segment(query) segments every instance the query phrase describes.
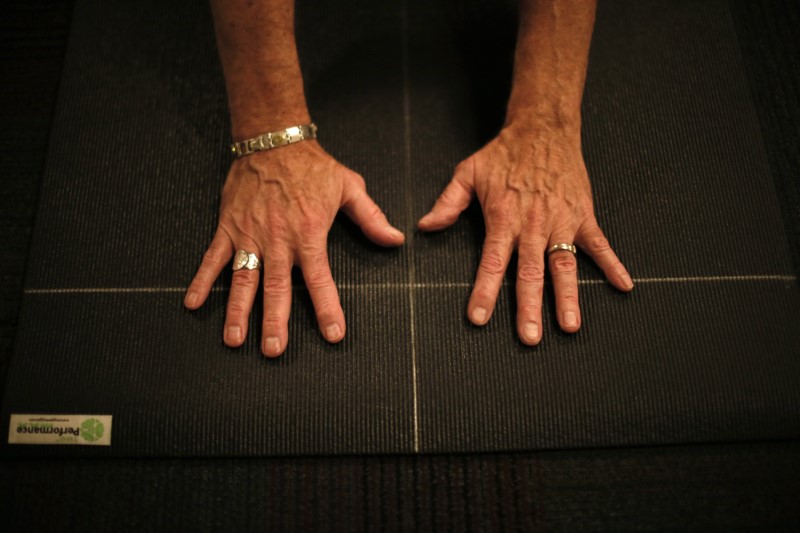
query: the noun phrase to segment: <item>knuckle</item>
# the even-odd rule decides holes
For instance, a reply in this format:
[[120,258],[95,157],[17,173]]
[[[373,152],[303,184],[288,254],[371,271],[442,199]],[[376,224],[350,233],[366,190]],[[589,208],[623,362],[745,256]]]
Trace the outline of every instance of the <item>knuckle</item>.
[[590,238],[589,243],[590,247],[596,252],[603,253],[611,250],[610,244],[604,235],[600,234]]
[[457,200],[455,192],[453,188],[448,187],[444,189],[439,198],[439,201],[446,204],[454,204]]
[[577,268],[577,263],[574,256],[570,253],[559,253],[552,258],[551,263],[551,270],[557,274],[567,274],[576,272]]
[[227,312],[228,317],[239,318],[248,316],[248,311],[243,303],[237,300],[233,300],[229,302]]
[[529,304],[521,304],[518,309],[518,314],[522,317],[529,319],[533,319],[539,316],[541,309],[541,305],[535,304],[527,303]]
[[506,263],[503,258],[496,254],[492,253],[484,253],[479,266],[479,271],[485,274],[492,275],[503,275],[506,269]]
[[291,290],[291,279],[283,276],[267,276],[264,280],[264,293],[268,295],[272,295],[285,294]]
[[266,331],[272,332],[280,330],[285,322],[277,315],[269,315],[265,316],[262,322],[262,328]]
[[356,185],[363,189],[366,189],[366,182],[364,178],[359,174],[353,171],[352,175]]
[[615,260],[611,262],[608,268],[609,269],[614,272],[621,273],[626,272],[626,270],[623,264],[617,259],[615,259]]
[[568,291],[558,295],[558,298],[562,304],[572,304],[577,305],[578,301],[578,297],[577,293],[572,291]]
[[525,227],[532,233],[539,235],[543,234],[547,224],[547,214],[545,210],[540,208],[530,208],[525,215]]
[[206,272],[205,268],[200,268],[195,275],[193,279],[191,284],[192,288],[203,287],[212,285],[214,280],[211,278],[211,274]]
[[310,290],[316,290],[326,288],[331,284],[332,278],[329,272],[323,269],[312,269],[306,275],[306,284]]
[[453,181],[457,182],[460,186],[464,187],[465,186],[462,180],[467,179],[472,173],[474,169],[474,164],[472,159],[466,159],[457,164],[454,169],[453,176]]
[[472,297],[476,302],[480,302],[484,303],[493,302],[496,298],[496,294],[484,287],[476,287],[473,292]]
[[372,219],[379,218],[383,217],[384,215],[383,211],[380,208],[380,207],[373,203],[369,208],[368,213],[368,217]]
[[325,220],[323,216],[317,213],[308,213],[300,220],[299,228],[303,235],[317,235],[324,231],[326,226]]
[[241,270],[233,273],[233,283],[238,287],[247,291],[253,291],[257,288],[259,280],[258,271],[254,270],[247,271]]
[[318,320],[321,324],[324,324],[335,320],[336,314],[336,309],[335,305],[331,302],[327,301],[319,304],[317,308],[316,313]]
[[341,308],[337,294],[324,294],[322,295],[318,295],[314,300],[315,313],[320,323],[325,324],[337,320],[341,313]]
[[490,220],[493,226],[502,228],[505,227],[510,226],[511,218],[511,207],[507,201],[501,200],[488,203],[485,209],[485,217]]
[[543,266],[539,264],[523,264],[518,269],[518,279],[523,282],[532,283],[543,283],[545,276],[545,274]]
[[205,252],[203,256],[202,263],[209,264],[216,264],[222,260],[222,250],[214,247],[209,247]]
[[271,211],[266,217],[266,226],[269,234],[278,236],[286,234],[289,228],[287,221],[283,213],[276,211]]

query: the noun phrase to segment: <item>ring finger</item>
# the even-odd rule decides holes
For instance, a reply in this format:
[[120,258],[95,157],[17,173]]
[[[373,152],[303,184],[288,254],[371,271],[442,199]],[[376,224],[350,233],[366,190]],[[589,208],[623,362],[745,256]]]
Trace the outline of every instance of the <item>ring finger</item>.
[[[251,269],[243,268],[234,272],[232,278],[232,284],[228,300],[224,333],[224,343],[232,348],[242,345],[247,334],[249,317],[259,284],[260,274],[259,269]],[[261,254],[258,248],[250,242],[243,243],[239,242],[236,248],[237,252],[233,255],[235,264],[240,250],[244,250],[249,253],[254,253],[260,260]]]
[[562,330],[569,333],[575,332],[580,328],[581,320],[578,296],[577,269],[577,263],[575,255],[572,251],[560,249],[553,250],[553,246],[560,244],[572,245],[574,234],[552,234],[547,250],[549,268],[553,284],[556,302],[556,313],[559,324]]

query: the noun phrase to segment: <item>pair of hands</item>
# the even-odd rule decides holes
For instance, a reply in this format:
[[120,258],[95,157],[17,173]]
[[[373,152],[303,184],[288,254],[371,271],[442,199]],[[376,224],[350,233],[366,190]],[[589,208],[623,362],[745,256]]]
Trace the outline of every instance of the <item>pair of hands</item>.
[[[496,138],[456,167],[454,176],[431,210],[417,224],[421,231],[439,231],[451,225],[477,195],[485,218],[486,240],[466,315],[478,326],[489,322],[512,252],[518,250],[517,293],[517,331],[523,344],[538,345],[542,334],[542,303],[545,269],[549,268],[555,292],[557,319],[564,332],[576,332],[580,325],[576,258],[566,250],[545,256],[547,248],[558,243],[575,243],[597,263],[613,286],[624,292],[634,288],[629,274],[615,254],[595,219],[589,181],[581,153],[579,136],[552,127],[523,132],[507,126]],[[254,154],[234,161],[223,189],[218,229],[186,294],[184,305],[193,310],[204,304],[219,273],[229,265],[235,250],[244,249],[262,257],[264,310],[261,345],[264,356],[276,357],[286,350],[292,293],[291,270],[295,264],[301,268],[323,336],[328,342],[337,343],[345,336],[346,324],[327,256],[327,236],[338,210],[343,210],[374,243],[383,246],[401,246],[405,236],[391,225],[367,192],[363,178],[334,160],[314,140]],[[234,271],[224,330],[224,343],[233,348],[242,344],[247,335],[248,319],[261,281],[259,270]]]

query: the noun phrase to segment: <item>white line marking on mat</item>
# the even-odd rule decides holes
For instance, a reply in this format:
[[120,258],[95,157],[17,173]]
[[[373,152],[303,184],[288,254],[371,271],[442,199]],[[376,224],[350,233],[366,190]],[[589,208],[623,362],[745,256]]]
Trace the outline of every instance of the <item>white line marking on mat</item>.
[[[633,278],[634,283],[649,284],[665,283],[722,282],[776,281],[787,282],[797,282],[797,277],[793,275],[733,275],[731,276],[704,276],[649,278]],[[188,287],[91,287],[69,288],[32,288],[23,290],[25,294],[61,294],[126,293],[181,293],[187,291]],[[425,282],[415,283],[376,283],[354,284],[343,283],[336,285],[340,290],[375,289],[433,289],[472,288],[473,282],[451,282],[433,283]],[[579,280],[578,285],[595,285],[608,284],[606,280],[596,279],[592,280]],[[212,292],[228,291],[229,287],[222,286],[212,288]],[[304,285],[292,287],[296,291],[303,291],[307,290]],[[515,284],[505,282],[503,286],[512,286]]]
[[[411,121],[409,75],[408,9],[408,0],[403,2],[402,21],[402,45],[403,76],[404,156],[404,171],[407,222],[411,223],[414,219],[413,192],[411,164]],[[415,298],[416,278],[414,249],[411,245],[413,241],[414,229],[413,225],[408,233],[407,249],[408,253],[408,292],[411,347],[412,381],[413,409],[413,451],[419,454],[420,448],[418,406],[418,376],[416,356],[415,321]]]
[[634,283],[672,283],[695,282],[724,282],[731,281],[735,282],[744,281],[797,281],[797,277],[793,275],[730,275],[728,276],[701,276],[679,277],[647,278],[634,278]]

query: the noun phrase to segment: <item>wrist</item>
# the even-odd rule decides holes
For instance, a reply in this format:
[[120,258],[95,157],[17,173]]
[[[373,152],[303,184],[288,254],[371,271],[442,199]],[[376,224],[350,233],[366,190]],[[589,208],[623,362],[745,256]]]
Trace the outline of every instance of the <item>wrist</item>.
[[297,110],[284,110],[265,112],[257,110],[247,112],[243,112],[235,118],[232,112],[231,121],[231,133],[233,140],[237,142],[255,137],[262,134],[285,129],[290,127],[310,124],[312,122],[307,109]]
[[275,92],[264,91],[269,97],[253,93],[241,96],[232,96],[229,100],[229,106],[231,122],[231,135],[236,141],[253,137],[267,132],[310,123],[311,119],[301,87],[298,92],[289,91]]
[[512,136],[523,141],[536,142],[543,138],[557,139],[562,142],[580,148],[581,132],[581,125],[580,112],[573,116],[556,115],[533,112],[517,113],[508,115],[502,129],[502,133]]
[[580,134],[581,123],[580,104],[574,105],[566,105],[562,102],[551,104],[540,102],[536,105],[516,106],[509,102],[504,124],[504,128],[510,127],[514,129],[527,130],[537,130],[544,129],[561,131],[570,134]]
[[226,81],[228,97],[228,105],[231,122],[231,131],[234,141],[252,137],[268,131],[272,131],[311,122],[305,96],[302,78],[298,69],[274,67],[243,73],[239,76],[229,75]]

